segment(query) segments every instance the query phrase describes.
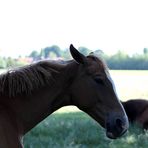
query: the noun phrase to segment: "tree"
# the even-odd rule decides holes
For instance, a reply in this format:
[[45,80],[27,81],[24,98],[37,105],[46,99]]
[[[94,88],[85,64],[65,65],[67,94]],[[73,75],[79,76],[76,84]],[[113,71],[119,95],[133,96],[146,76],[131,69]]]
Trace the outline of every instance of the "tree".
[[7,61],[7,66],[8,68],[12,68],[16,66],[16,60],[10,57],[8,57],[6,61]]
[[144,54],[148,54],[148,48],[144,48],[143,51]]
[[82,54],[87,55],[91,52],[88,48],[84,47],[79,47],[78,49]]
[[36,59],[40,56],[39,55],[38,51],[34,50],[34,52],[33,50],[29,56],[30,57],[34,58],[32,59]]
[[46,59],[47,58],[48,58],[50,53],[52,52],[53,53],[58,57],[62,56],[61,55],[61,52],[59,47],[55,45],[52,45],[54,46],[44,48],[43,51]]
[[4,58],[0,57],[0,70],[2,68],[6,68],[7,66],[6,60]]

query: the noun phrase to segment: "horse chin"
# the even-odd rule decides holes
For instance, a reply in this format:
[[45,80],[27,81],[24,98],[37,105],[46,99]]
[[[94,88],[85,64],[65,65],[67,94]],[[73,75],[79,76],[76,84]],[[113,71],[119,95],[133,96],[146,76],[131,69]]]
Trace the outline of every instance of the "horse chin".
[[116,139],[118,137],[115,137],[113,133],[109,132],[106,132],[106,136],[111,139]]
[[124,132],[125,134],[127,130],[123,131],[120,135],[117,135],[111,132],[107,131],[106,132],[106,136],[111,139],[116,139],[122,136],[123,134],[124,136]]

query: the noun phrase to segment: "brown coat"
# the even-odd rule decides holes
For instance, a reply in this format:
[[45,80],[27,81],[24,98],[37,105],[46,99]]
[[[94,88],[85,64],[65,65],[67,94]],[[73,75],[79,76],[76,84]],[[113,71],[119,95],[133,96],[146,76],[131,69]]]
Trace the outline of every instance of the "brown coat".
[[136,122],[137,123],[145,129],[148,129],[148,100],[140,99],[136,99],[132,100],[129,100],[125,102],[122,102],[123,105],[127,115],[130,122],[132,123]]

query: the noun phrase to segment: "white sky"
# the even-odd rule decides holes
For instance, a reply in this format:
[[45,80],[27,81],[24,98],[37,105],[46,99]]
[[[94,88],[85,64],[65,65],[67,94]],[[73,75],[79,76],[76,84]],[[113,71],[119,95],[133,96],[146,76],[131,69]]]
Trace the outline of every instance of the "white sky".
[[72,42],[76,47],[83,46],[93,50],[97,49],[101,49],[105,52],[110,54],[115,52],[120,49],[120,50],[124,50],[129,53],[142,52],[143,48],[148,46],[148,0],[0,0],[0,55],[6,55],[17,56],[21,54],[29,55],[32,50],[39,50],[42,48],[53,45],[58,45],[61,49],[68,48]]

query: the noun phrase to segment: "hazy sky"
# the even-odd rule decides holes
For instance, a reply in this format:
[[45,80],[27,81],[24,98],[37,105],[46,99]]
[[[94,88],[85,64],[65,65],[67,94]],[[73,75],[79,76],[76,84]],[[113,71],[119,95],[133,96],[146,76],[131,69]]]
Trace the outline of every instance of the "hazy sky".
[[72,42],[76,47],[83,46],[93,50],[97,49],[101,49],[107,53],[113,53],[120,49],[130,53],[142,52],[143,48],[148,46],[148,0],[139,0],[0,0],[0,55],[8,55],[16,56],[22,54],[28,55],[32,50],[39,50],[42,48],[53,45],[58,45],[61,49],[68,48]]

